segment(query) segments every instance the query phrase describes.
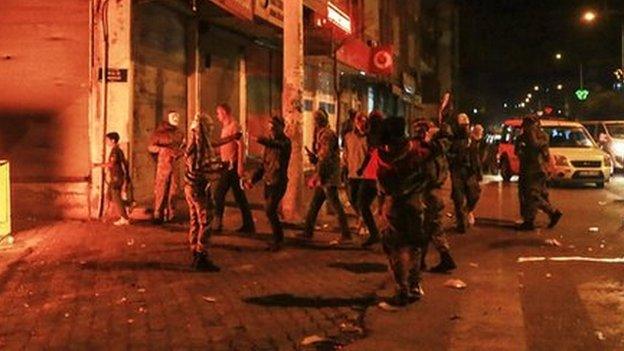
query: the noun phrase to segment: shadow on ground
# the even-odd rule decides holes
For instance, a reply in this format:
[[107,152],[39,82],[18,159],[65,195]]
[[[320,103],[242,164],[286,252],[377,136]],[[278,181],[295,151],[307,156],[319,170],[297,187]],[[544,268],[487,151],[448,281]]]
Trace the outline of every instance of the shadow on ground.
[[494,249],[503,249],[515,247],[537,247],[544,246],[544,240],[536,238],[515,238],[513,239],[509,239],[501,241],[494,242],[489,245],[489,248]]
[[515,221],[495,218],[488,218],[478,217],[475,224],[476,226],[485,227],[495,227],[509,229],[516,229],[516,225]]
[[275,294],[263,296],[253,297],[243,299],[244,302],[261,306],[276,307],[301,307],[306,308],[343,307],[356,307],[363,308],[371,306],[375,303],[375,297],[373,296],[354,297],[350,298],[332,297],[306,297],[289,294],[283,293],[285,294]]
[[133,271],[143,271],[154,270],[182,272],[195,272],[188,267],[183,265],[172,263],[152,261],[143,261],[141,262],[125,261],[103,262],[91,261],[87,261],[80,264],[80,268],[86,270],[91,270],[107,272],[128,270]]
[[341,269],[354,273],[358,274],[379,273],[383,273],[387,272],[387,265],[385,264],[373,262],[362,262],[356,263],[336,262],[328,265],[329,267]]

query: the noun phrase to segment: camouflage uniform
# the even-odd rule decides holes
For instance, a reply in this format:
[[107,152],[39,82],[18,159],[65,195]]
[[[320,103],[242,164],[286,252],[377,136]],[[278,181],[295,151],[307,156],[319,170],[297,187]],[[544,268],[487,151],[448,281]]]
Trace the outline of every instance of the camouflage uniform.
[[[422,291],[420,287],[420,275],[421,249],[426,239],[423,229],[423,194],[426,178],[424,163],[428,151],[421,148],[414,148],[405,140],[395,140],[396,136],[388,136],[401,131],[400,127],[390,125],[395,123],[401,125],[400,121],[384,122],[385,133],[392,141],[383,144],[390,144],[387,149],[380,149],[379,156],[378,182],[380,191],[385,197],[382,212],[382,220],[381,227],[383,247],[396,283],[398,292],[397,296],[399,304],[407,303],[410,298],[420,298]],[[393,120],[403,120],[398,118],[389,118]]]
[[459,232],[465,232],[467,225],[467,213],[472,212],[475,208],[480,196],[480,188],[479,181],[481,176],[480,171],[480,163],[478,159],[471,156],[471,149],[472,141],[465,130],[459,130],[454,134],[449,154],[449,160],[451,173],[452,189],[452,199],[454,203],[456,216],[457,228]]
[[151,141],[148,150],[152,153],[157,155],[157,165],[154,189],[154,219],[157,221],[167,221],[173,219],[175,210],[174,199],[177,189],[176,161],[182,154],[180,150],[184,137],[183,133],[166,121],[164,121],[154,132],[151,137]]
[[[450,254],[450,245],[443,229],[442,220],[442,213],[444,209],[444,203],[441,192],[441,188],[448,177],[449,172],[448,163],[445,155],[449,148],[450,142],[449,137],[450,135],[448,126],[445,123],[440,130],[436,132],[430,141],[426,141],[426,135],[431,127],[428,123],[424,122],[420,124],[414,144],[418,147],[428,149],[429,155],[424,166],[426,171],[427,179],[423,194],[424,212],[424,232],[427,239],[422,249],[422,256],[421,265],[424,270],[425,264],[425,259],[428,249],[429,243],[431,242],[440,255],[442,260],[452,261]],[[451,266],[455,267],[454,262]]]
[[535,120],[527,125],[523,121],[523,133],[516,138],[515,149],[520,161],[520,170],[518,187],[521,215],[525,223],[532,225],[539,208],[551,217],[550,227],[554,226],[562,213],[550,204],[548,192],[546,185],[548,177],[548,164],[550,157],[548,146],[548,137],[541,129]]
[[210,225],[213,218],[214,205],[211,194],[208,174],[210,171],[210,161],[213,154],[212,148],[208,139],[208,132],[205,126],[200,123],[191,131],[191,135],[187,143],[185,151],[185,182],[184,189],[185,197],[189,210],[190,225],[188,239],[191,251],[194,257],[193,263],[193,267],[200,270],[218,270],[207,258],[207,247],[210,236]]

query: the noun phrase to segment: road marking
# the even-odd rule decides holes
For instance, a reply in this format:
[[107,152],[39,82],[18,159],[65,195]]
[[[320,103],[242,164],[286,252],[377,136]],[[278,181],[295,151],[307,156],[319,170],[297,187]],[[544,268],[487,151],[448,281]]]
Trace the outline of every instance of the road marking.
[[517,260],[518,263],[535,262],[547,261],[564,262],[576,261],[579,262],[586,262],[609,263],[624,263],[624,257],[608,258],[585,257],[581,256],[562,256],[558,257],[519,257]]

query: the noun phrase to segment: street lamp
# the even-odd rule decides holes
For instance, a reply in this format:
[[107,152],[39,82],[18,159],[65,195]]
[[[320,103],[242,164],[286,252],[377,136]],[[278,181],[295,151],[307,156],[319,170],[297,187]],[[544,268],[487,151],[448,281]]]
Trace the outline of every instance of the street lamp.
[[537,85],[536,84],[533,88],[534,91],[539,91],[540,89],[541,88]]
[[[581,19],[584,23],[591,24],[596,20],[597,16],[596,12],[592,10],[588,10],[583,13]],[[624,68],[624,20],[622,20],[621,25],[621,68]],[[608,14],[615,15],[620,15],[618,16],[624,15],[624,11],[604,11]]]
[[563,89],[563,85],[562,84],[558,84],[556,87],[557,90],[562,90]]
[[527,98],[530,98],[528,99],[532,98],[532,94],[530,93],[528,93],[527,96]]
[[563,58],[563,54],[560,53],[556,53],[555,55],[555,59],[557,60],[561,60]]
[[593,10],[589,10],[585,12],[584,12],[582,16],[582,21],[587,22],[585,23],[590,23],[594,22],[597,16],[595,12]]

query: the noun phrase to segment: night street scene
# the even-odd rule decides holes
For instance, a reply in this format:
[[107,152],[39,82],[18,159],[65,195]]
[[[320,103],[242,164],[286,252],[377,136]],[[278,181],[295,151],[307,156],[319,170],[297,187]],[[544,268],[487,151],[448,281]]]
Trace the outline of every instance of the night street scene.
[[0,0],[0,350],[351,350],[358,351],[465,350],[624,350],[624,0]]

